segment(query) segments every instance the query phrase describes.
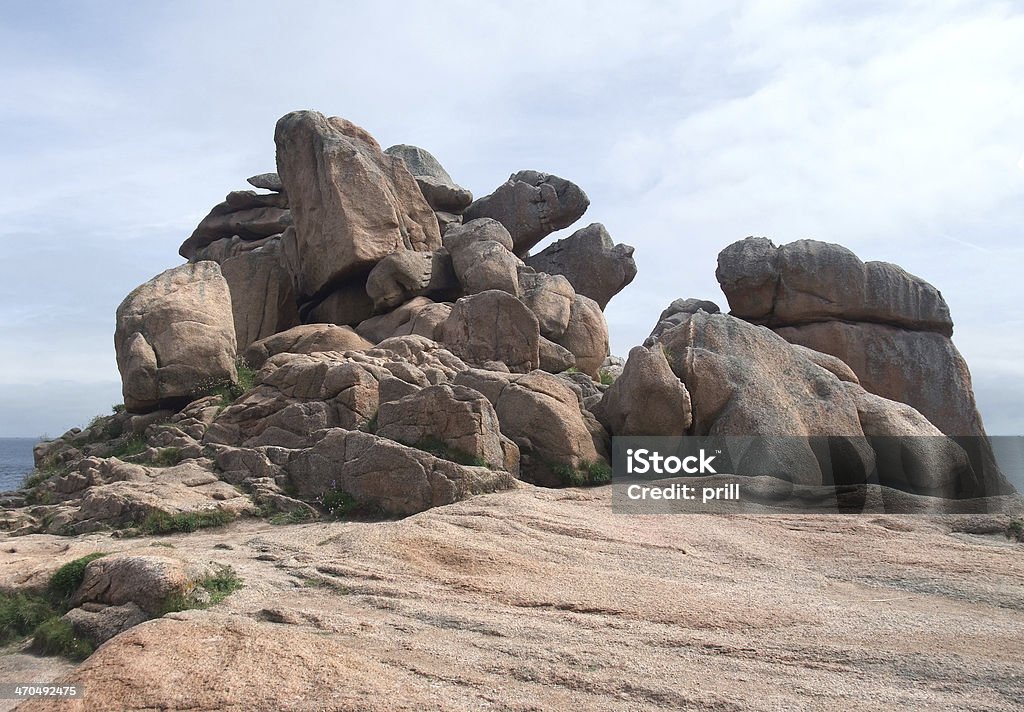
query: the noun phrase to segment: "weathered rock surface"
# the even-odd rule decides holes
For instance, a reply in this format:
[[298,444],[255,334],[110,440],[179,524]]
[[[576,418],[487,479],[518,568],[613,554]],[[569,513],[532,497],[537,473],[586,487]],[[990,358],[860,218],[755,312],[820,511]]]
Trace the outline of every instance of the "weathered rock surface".
[[427,203],[436,211],[459,214],[473,201],[471,192],[457,185],[433,155],[424,149],[412,145],[400,144],[385,149],[385,153],[403,159],[409,171],[415,178]]
[[801,240],[778,247],[765,238],[748,238],[728,246],[720,253],[716,275],[729,301],[733,314],[747,320],[771,326],[787,326],[836,319],[884,324],[917,331],[931,331],[950,337],[953,327],[948,308],[939,291],[923,280],[892,264],[881,262],[862,262],[854,253],[839,245],[811,240]]
[[535,272],[530,268],[519,270],[519,292],[524,303],[537,317],[541,335],[549,339],[558,339],[563,335],[569,323],[576,294],[568,280],[564,276]]
[[649,348],[653,346],[664,332],[682,323],[688,319],[688,315],[702,310],[708,313],[719,313],[721,309],[714,303],[709,301],[690,298],[688,299],[676,299],[662,312],[656,325],[643,345]]
[[294,327],[255,342],[244,352],[243,358],[251,368],[259,369],[270,357],[283,353],[304,354],[331,351],[357,351],[371,349],[374,345],[360,336],[350,327],[331,324],[308,324]]
[[120,605],[93,605],[86,607],[74,608],[63,616],[63,620],[71,626],[77,636],[83,638],[96,647],[124,631],[149,619],[149,615],[135,603],[130,602]]
[[402,250],[385,257],[370,271],[366,283],[366,291],[373,303],[374,309],[379,312],[392,309],[408,301],[414,296],[422,294],[429,287],[433,271],[434,253]]
[[369,319],[360,323],[355,329],[358,333],[373,343],[379,343],[388,338],[413,334],[423,336],[434,341],[441,341],[440,329],[451,313],[452,305],[445,303],[436,303],[426,297],[416,297],[389,312]]
[[445,233],[443,244],[450,256],[454,273],[467,294],[474,294],[492,289],[506,292],[514,296],[519,295],[519,281],[518,272],[523,262],[512,253],[512,238],[502,224],[492,219],[483,218],[452,227]]
[[467,460],[466,464],[476,464],[504,470],[505,457],[498,418],[491,403],[480,393],[464,386],[437,385],[427,387],[395,401],[382,403],[378,411],[376,435],[413,446],[435,442],[440,443],[454,455]]
[[[672,368],[690,391],[694,435],[828,436],[829,454],[816,453],[806,439],[772,439],[772,453],[755,448],[740,465],[743,474],[799,477],[795,484],[863,483],[877,476],[882,485],[913,488],[914,492],[946,496],[971,497],[993,495],[992,489],[971,466],[961,448],[930,424],[921,414],[904,405],[868,394],[859,384],[840,378],[805,349],[794,347],[769,330],[726,315],[698,312],[660,337]],[[882,444],[883,462],[877,459],[873,443],[888,431],[895,440]]]
[[281,263],[279,242],[274,240],[262,247],[230,257],[221,263],[221,273],[229,286],[237,351],[241,352],[254,342],[299,325],[299,316],[290,276]]
[[600,402],[591,410],[604,427],[614,436],[648,435],[653,436],[681,436],[686,434],[692,422],[689,394],[682,382],[673,372],[660,345],[650,349],[638,345],[632,349],[621,374],[604,394]]
[[557,176],[525,169],[514,174],[491,194],[473,202],[464,212],[464,220],[469,221],[485,217],[495,219],[507,228],[514,241],[514,252],[521,256],[550,233],[569,226],[581,217],[589,205],[589,199],[579,186]]
[[191,571],[182,560],[161,555],[111,555],[91,561],[85,568],[82,582],[72,598],[71,605],[76,607],[86,603],[98,603],[117,606],[133,603],[150,615],[162,613],[162,607],[171,596],[185,596],[196,580],[207,571],[193,567]]
[[195,262],[197,251],[221,239],[227,239],[237,236],[244,240],[258,240],[281,233],[292,224],[292,218],[289,210],[277,207],[259,207],[237,210],[226,202],[216,205],[207,216],[202,220],[193,233],[179,248],[179,255]]
[[319,439],[309,447],[293,451],[284,467],[293,485],[302,497],[319,497],[331,492],[345,492],[362,510],[393,515],[408,515],[461,500],[470,495],[507,489],[515,485],[515,478],[506,471],[462,465],[398,443],[391,440],[366,433],[336,428],[319,433]]
[[268,172],[247,178],[247,182],[254,187],[277,192],[282,192],[284,187],[279,176],[276,172]]
[[157,409],[161,404],[180,402],[205,387],[236,380],[235,360],[236,350],[231,298],[228,285],[215,262],[188,263],[164,272],[134,290],[118,307],[116,317],[115,348],[125,404],[130,411],[142,412]]
[[341,118],[327,118],[316,112],[299,110],[279,119],[275,133],[279,176],[287,192],[295,227],[296,277],[299,299],[304,301],[329,289],[345,278],[368,271],[378,261],[398,250],[431,251],[441,246],[436,218],[401,158],[386,155],[366,131]]
[[[539,366],[539,326],[536,316],[519,300],[504,291],[490,290],[457,300],[441,330],[442,341],[453,353],[470,363],[481,365],[490,362],[503,362],[513,371],[527,372]],[[580,328],[581,337],[575,343],[584,343],[584,330]]]
[[537,370],[524,375],[508,374],[473,369],[457,374],[453,383],[471,388],[481,393],[494,404],[502,432],[518,446],[520,453],[520,471],[522,479],[539,485],[556,487],[571,484],[571,478],[578,473],[584,478],[589,467],[606,459],[607,454],[602,427],[582,410],[579,396],[559,377]]
[[[20,680],[74,682],[86,691],[74,709],[105,712],[112,708],[272,712],[301,706],[385,712],[397,709],[463,710],[483,707],[555,710],[783,709],[924,710],[986,708],[995,712],[1015,712],[1019,708],[1022,611],[1018,604],[1024,561],[1006,538],[963,533],[973,526],[999,526],[1000,517],[898,516],[719,517],[702,515],[641,518],[613,513],[606,489],[571,491],[521,488],[437,509],[395,523],[311,523],[295,527],[244,521],[222,530],[172,539],[191,559],[223,562],[234,568],[245,585],[211,610],[176,613],[135,627],[109,643],[66,676],[48,677],[28,667],[17,673]],[[38,567],[40,580],[67,561],[95,550],[117,551],[124,540],[81,541],[29,535],[0,549],[0,579],[5,586]],[[69,709],[69,701],[39,699],[21,703],[28,712]],[[708,617],[708,601],[732,601]],[[31,665],[51,664],[53,659],[31,657]],[[15,656],[5,658],[13,675]]]
[[353,281],[336,287],[320,299],[303,303],[300,307],[300,317],[303,323],[329,323],[354,326],[374,315],[374,304],[367,292],[365,281],[360,278]]
[[577,294],[571,306],[569,321],[561,336],[553,340],[575,355],[577,369],[593,378],[597,378],[599,370],[609,352],[609,340],[607,323],[600,307],[596,302],[585,296]]
[[554,242],[539,253],[526,258],[525,263],[539,272],[565,276],[576,292],[595,300],[603,310],[612,298],[633,281],[637,273],[637,268],[632,256],[634,251],[632,246],[621,244],[616,245],[604,226],[599,223],[593,223],[568,237]]

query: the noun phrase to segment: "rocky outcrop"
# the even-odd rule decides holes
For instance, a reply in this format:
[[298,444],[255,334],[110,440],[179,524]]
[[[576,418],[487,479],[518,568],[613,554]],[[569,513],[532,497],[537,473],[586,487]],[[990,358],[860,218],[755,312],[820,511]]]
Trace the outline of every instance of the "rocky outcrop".
[[331,324],[308,324],[294,327],[255,342],[242,355],[249,367],[258,369],[271,357],[282,353],[303,354],[331,351],[347,351],[366,350],[372,348],[373,344],[360,336],[350,327]]
[[257,188],[268,190],[280,193],[285,191],[279,175],[275,172],[268,172],[247,178],[247,182],[251,185]]
[[374,317],[360,323],[355,329],[359,334],[373,343],[379,343],[391,337],[411,335],[419,335],[435,341],[441,341],[441,328],[451,312],[452,305],[447,303],[437,303],[426,297],[416,297],[390,312]]
[[504,225],[511,235],[514,243],[513,251],[518,255],[522,256],[549,234],[572,224],[582,216],[589,205],[589,199],[580,187],[561,177],[525,169],[514,174],[491,194],[473,202],[464,212],[464,220],[469,221],[481,218],[492,218]]
[[430,251],[440,247],[440,237],[435,217],[401,158],[386,155],[369,133],[342,118],[327,118],[317,112],[301,111],[288,114],[279,120],[275,131],[278,171],[289,201],[296,230],[283,239],[294,244],[285,246],[285,252],[296,255],[292,264],[300,302],[325,294],[347,278],[368,272],[378,261],[398,250]]
[[[892,436],[927,438],[939,443],[926,449],[935,452],[955,452],[960,449],[952,440],[945,438],[923,417],[906,406],[867,394],[858,384],[843,380],[771,331],[731,316],[698,311],[659,337],[673,371],[690,392],[694,435],[767,436],[768,440],[757,440],[744,458],[739,471],[752,475],[771,475],[803,485],[862,484],[877,476],[884,486],[907,487],[941,496],[985,496],[985,487],[973,470],[963,467],[966,458],[952,459],[918,453],[922,466],[902,464],[890,457],[879,465],[869,436],[881,435],[891,423],[901,423]],[[826,437],[825,454],[812,444],[815,437]],[[916,473],[909,480],[906,471]]]
[[179,254],[190,261],[197,261],[197,253],[202,249],[220,240],[235,237],[248,241],[256,241],[280,234],[292,224],[291,212],[286,208],[280,207],[253,207],[237,209],[226,201],[215,206],[207,216],[202,220],[193,233],[179,248]]
[[599,223],[593,223],[568,237],[554,242],[542,251],[525,259],[526,264],[539,272],[565,276],[576,292],[592,299],[604,310],[612,298],[632,282],[638,271],[632,256],[635,248],[624,244],[615,244],[604,226]]
[[714,303],[709,301],[691,298],[687,299],[676,299],[662,312],[656,325],[648,338],[644,341],[644,346],[649,347],[653,346],[664,332],[688,320],[690,314],[702,311],[712,314],[719,313],[721,309]]
[[125,404],[129,411],[142,412],[156,409],[164,404],[182,405],[205,388],[222,383],[233,383],[236,379],[235,361],[236,347],[230,290],[217,264],[212,261],[186,264],[164,272],[134,290],[118,307],[116,316],[115,349]]
[[835,357],[848,365],[866,391],[911,406],[946,435],[982,438],[980,447],[972,455],[972,464],[989,494],[1002,494],[1012,489],[994,461],[975,402],[968,367],[950,338],[953,326],[948,308],[939,291],[925,281],[891,264],[880,262],[862,263],[852,252],[840,246],[807,239],[778,247],[765,238],[749,238],[729,246],[720,254],[717,275],[735,316],[770,326],[786,340]]

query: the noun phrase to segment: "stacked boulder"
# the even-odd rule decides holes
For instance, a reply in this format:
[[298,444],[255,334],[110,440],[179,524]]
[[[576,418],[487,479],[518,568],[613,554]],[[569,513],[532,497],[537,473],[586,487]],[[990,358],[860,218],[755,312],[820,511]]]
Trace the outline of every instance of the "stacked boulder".
[[1003,493],[1009,489],[988,448],[985,431],[975,403],[968,366],[952,341],[953,324],[947,304],[937,288],[891,263],[863,261],[843,246],[807,239],[777,247],[768,239],[751,237],[728,246],[719,256],[716,274],[734,315],[753,323],[765,325],[789,342],[832,355],[852,369],[866,392],[911,406],[944,434],[982,445],[971,454],[975,470],[989,473],[987,484],[990,493]]

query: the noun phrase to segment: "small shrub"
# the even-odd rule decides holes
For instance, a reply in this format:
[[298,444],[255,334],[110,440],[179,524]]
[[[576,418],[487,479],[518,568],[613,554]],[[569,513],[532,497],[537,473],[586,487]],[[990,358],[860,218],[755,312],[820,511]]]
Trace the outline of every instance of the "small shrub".
[[614,383],[616,379],[614,375],[606,370],[602,370],[599,374],[600,382],[601,384],[610,386]]
[[88,563],[104,556],[103,552],[94,552],[66,564],[59,568],[50,579],[47,591],[49,597],[56,605],[64,605],[79,587],[84,579],[84,572]]
[[0,593],[0,644],[4,644],[27,636],[42,623],[55,615],[55,611],[51,603],[39,594],[20,593]]
[[598,486],[610,483],[612,478],[612,469],[603,459],[590,463],[584,464],[581,468],[577,469],[565,464],[552,466],[552,470],[562,483],[569,486],[579,487]]
[[332,488],[318,498],[318,502],[328,515],[336,519],[340,519],[354,512],[356,508],[356,502],[352,496],[346,492],[336,488]]
[[116,404],[112,405],[111,409],[113,413],[117,414],[125,412],[126,408],[122,402],[121,404]]
[[245,362],[241,361],[236,366],[238,379],[237,386],[240,391],[239,395],[249,391],[254,387],[256,371],[248,366]]
[[92,645],[87,641],[77,637],[70,625],[59,617],[54,616],[38,625],[34,630],[31,650],[39,654],[48,656],[59,655],[77,661],[85,660],[93,651]]
[[216,509],[174,514],[159,511],[150,513],[139,525],[140,531],[145,534],[158,535],[182,532],[190,533],[203,528],[223,526],[233,521],[234,517],[226,511]]
[[1014,520],[1008,524],[1005,534],[1007,538],[1019,542],[1024,542],[1024,520]]

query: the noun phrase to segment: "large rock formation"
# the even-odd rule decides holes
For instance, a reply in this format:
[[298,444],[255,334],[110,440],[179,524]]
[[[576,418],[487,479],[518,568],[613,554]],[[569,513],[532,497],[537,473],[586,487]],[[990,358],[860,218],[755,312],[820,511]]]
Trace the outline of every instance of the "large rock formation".
[[501,362],[514,371],[526,372],[539,367],[539,343],[540,333],[537,318],[520,300],[500,290],[489,290],[458,300],[442,328],[441,339],[454,353],[470,363],[480,365]]
[[361,128],[339,117],[327,118],[317,112],[301,111],[288,114],[279,120],[275,131],[278,171],[288,198],[296,230],[285,236],[285,253],[290,255],[300,302],[325,294],[347,278],[367,272],[380,260],[399,249],[429,251],[441,247],[437,221],[402,159],[385,154],[374,139]]
[[129,411],[142,412],[155,409],[164,404],[183,404],[207,387],[236,381],[235,359],[236,347],[230,291],[217,264],[213,262],[187,263],[166,271],[132,291],[117,309],[114,341],[118,367],[121,374],[125,404]]
[[280,245],[278,240],[273,240],[262,246],[230,257],[221,262],[221,273],[229,286],[237,350],[241,352],[254,342],[299,325],[299,316],[290,276],[280,262]]
[[[727,247],[719,256],[717,275],[734,315],[769,326],[790,342],[833,355],[848,365],[868,392],[912,406],[946,435],[985,438],[985,432],[975,404],[968,367],[950,339],[953,325],[948,308],[939,291],[925,281],[889,263],[861,262],[850,250],[834,244],[804,240],[777,247],[766,238],[748,238]],[[990,494],[1004,493],[1010,489],[985,444],[971,460]]]

